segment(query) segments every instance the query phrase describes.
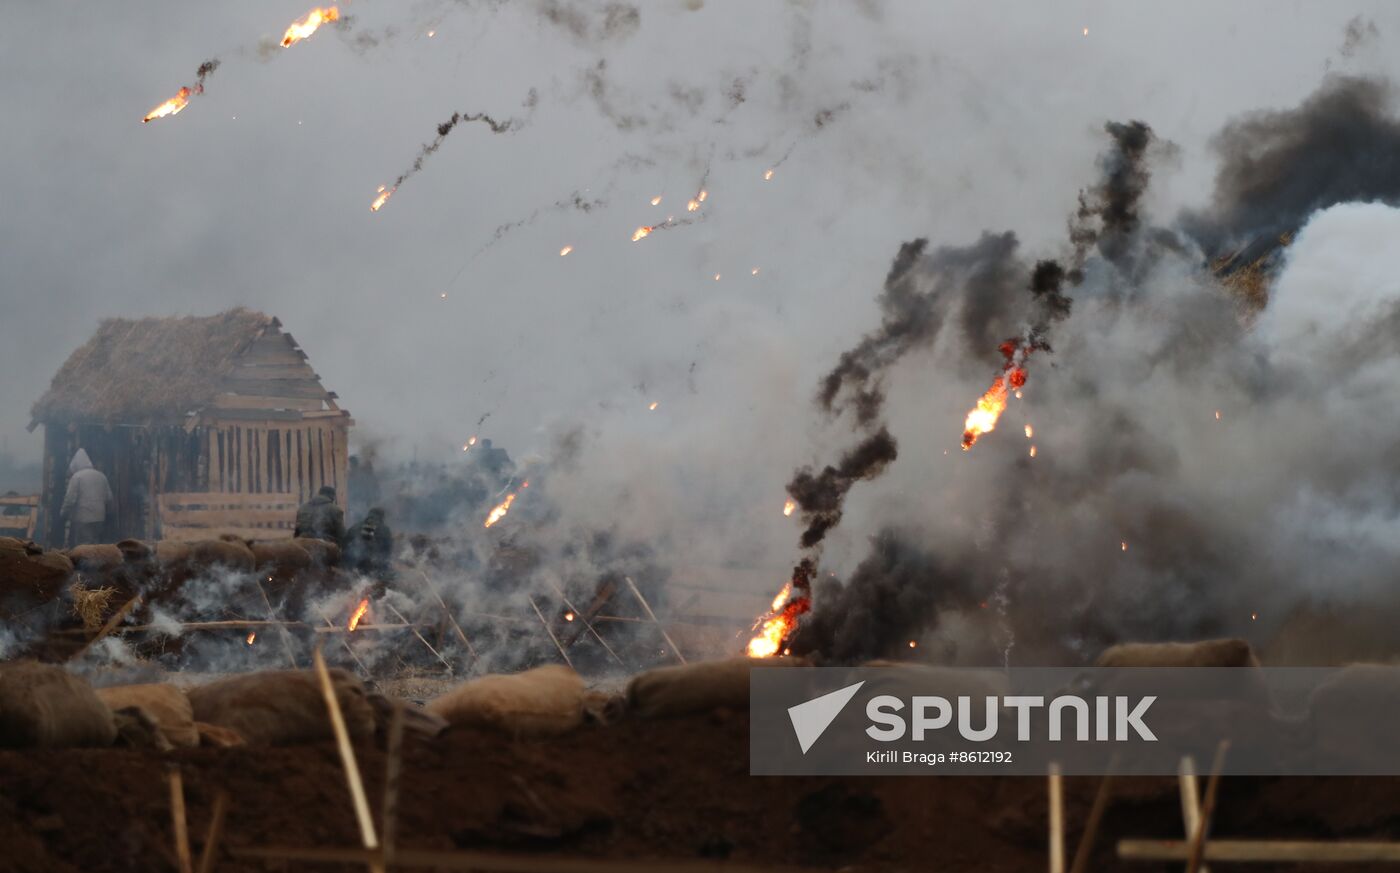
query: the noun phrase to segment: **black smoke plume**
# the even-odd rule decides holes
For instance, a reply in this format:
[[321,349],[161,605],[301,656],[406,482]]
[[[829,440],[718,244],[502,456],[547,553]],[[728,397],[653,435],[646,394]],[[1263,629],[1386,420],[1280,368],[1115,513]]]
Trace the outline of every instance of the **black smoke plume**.
[[1312,212],[1348,201],[1379,201],[1393,205],[1400,201],[1400,120],[1393,112],[1392,85],[1380,79],[1336,75],[1326,78],[1320,88],[1296,108],[1255,112],[1232,121],[1214,138],[1213,147],[1221,159],[1210,209],[1183,216],[1182,227],[1197,241],[1206,257],[1213,260],[1252,245],[1277,246],[1279,237],[1296,232]]
[[205,80],[220,66],[220,59],[214,58],[202,63],[197,69],[195,84],[193,88],[194,93],[203,93]]
[[480,122],[488,126],[493,134],[503,134],[519,126],[518,122],[512,119],[501,122],[485,113],[466,114],[454,112],[450,118],[437,126],[435,137],[423,145],[408,170],[402,172],[388,188],[396,191],[406,180],[421,171],[425,160],[439,149],[447,137],[461,122]]

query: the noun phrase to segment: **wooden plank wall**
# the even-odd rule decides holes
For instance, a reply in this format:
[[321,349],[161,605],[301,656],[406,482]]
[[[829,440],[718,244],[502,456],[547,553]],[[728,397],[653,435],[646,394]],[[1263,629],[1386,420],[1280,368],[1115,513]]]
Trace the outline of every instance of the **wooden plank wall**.
[[341,422],[323,424],[288,421],[223,423],[207,428],[208,490],[221,493],[282,493],[294,495],[299,502],[308,501],[324,484],[336,488],[339,502],[345,503],[348,468],[348,428]]

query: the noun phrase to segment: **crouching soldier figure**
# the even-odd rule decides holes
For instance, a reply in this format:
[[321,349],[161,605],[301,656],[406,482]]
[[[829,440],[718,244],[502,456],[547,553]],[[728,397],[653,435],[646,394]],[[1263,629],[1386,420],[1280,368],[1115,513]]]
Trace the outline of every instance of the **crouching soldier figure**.
[[298,509],[296,517],[294,536],[319,539],[341,545],[345,538],[344,512],[336,502],[336,490],[330,486],[322,486],[317,495]]

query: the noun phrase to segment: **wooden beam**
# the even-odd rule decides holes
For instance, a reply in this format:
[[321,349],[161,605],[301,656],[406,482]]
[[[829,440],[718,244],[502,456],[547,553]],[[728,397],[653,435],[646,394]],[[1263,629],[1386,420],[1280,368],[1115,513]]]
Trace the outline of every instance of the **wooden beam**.
[[274,394],[260,395],[225,393],[216,396],[211,406],[205,409],[207,415],[216,417],[225,410],[264,410],[270,413],[288,410],[294,410],[304,412],[321,410],[324,401],[320,398],[307,398],[272,395]]
[[224,392],[236,394],[324,399],[327,392],[323,385],[318,380],[304,379],[272,379],[244,380],[228,378],[220,386]]
[[[1379,862],[1400,863],[1400,842],[1347,841],[1325,842],[1321,841],[1212,839],[1204,847],[1204,860],[1215,862],[1264,863],[1375,863]],[[1117,843],[1118,857],[1123,860],[1187,862],[1192,844],[1184,840],[1124,839]]]

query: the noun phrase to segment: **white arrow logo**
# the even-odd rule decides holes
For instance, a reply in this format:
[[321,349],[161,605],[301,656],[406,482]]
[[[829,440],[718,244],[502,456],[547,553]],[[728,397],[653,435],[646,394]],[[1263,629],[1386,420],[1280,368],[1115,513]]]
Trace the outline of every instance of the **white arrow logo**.
[[821,736],[863,685],[862,681],[788,708],[788,712],[802,752],[804,755]]

